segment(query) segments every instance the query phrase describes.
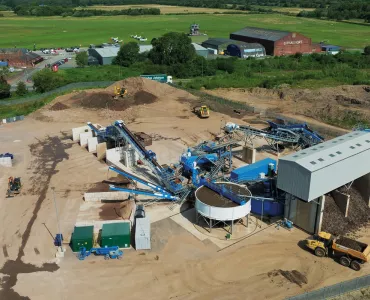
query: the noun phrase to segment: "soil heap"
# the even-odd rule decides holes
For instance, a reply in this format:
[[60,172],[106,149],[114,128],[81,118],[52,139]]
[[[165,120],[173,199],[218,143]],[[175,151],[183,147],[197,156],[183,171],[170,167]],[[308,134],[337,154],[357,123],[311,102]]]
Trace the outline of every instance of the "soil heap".
[[[133,106],[149,104],[170,98],[176,99],[186,97],[190,94],[181,90],[179,90],[168,85],[147,79],[138,77],[134,77],[119,81],[113,84],[106,89],[89,92],[84,91],[70,98],[72,102],[71,106],[76,107],[81,107],[91,109],[106,109],[116,111],[123,111]],[[118,99],[114,99],[114,90],[115,86],[127,88],[127,94],[123,97],[119,97]]]
[[[325,231],[335,235],[343,235],[347,233],[354,232],[363,226],[365,226],[370,220],[370,208],[367,206],[365,201],[360,194],[356,189],[352,187],[349,191],[350,199],[349,207],[348,212],[348,216],[349,217],[345,218],[343,213],[339,209],[331,195],[326,195],[325,200],[324,212],[322,226],[322,231]],[[338,189],[342,192],[345,190]]]

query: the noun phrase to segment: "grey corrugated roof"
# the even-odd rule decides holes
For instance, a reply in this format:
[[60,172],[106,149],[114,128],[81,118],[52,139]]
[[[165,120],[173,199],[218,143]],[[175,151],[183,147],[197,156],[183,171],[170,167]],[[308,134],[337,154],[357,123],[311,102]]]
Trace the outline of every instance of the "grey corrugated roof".
[[116,47],[108,47],[104,48],[95,48],[94,50],[102,57],[116,57],[118,52],[120,48]]
[[260,45],[262,44],[256,43],[239,43],[241,44],[236,44],[240,47],[238,48],[249,49],[260,49],[260,48],[264,49],[264,46]]
[[261,39],[273,41],[277,41],[290,34],[290,32],[284,31],[275,30],[259,28],[255,27],[246,27],[238,31],[231,33],[234,35],[239,35],[244,36]]
[[153,47],[152,45],[139,45],[139,53],[142,53],[150,51]]
[[207,40],[201,43],[205,45],[208,44],[208,45],[210,44],[216,46],[217,46],[227,43],[233,43],[234,41],[230,39],[226,38],[212,38]]
[[194,47],[196,51],[203,50],[207,50],[207,48],[201,46],[201,45],[194,43],[191,44],[194,46]]
[[[314,172],[352,156],[356,155],[362,152],[370,149],[370,131],[354,131],[344,135],[325,142],[283,157],[279,161],[289,161],[294,162],[311,172]],[[346,172],[350,170],[342,170]]]

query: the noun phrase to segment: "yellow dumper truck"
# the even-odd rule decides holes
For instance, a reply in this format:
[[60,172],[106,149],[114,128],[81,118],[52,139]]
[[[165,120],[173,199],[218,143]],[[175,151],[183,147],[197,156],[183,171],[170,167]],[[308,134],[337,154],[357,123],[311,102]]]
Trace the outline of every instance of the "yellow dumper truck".
[[347,238],[337,238],[329,233],[324,232],[320,232],[311,239],[305,239],[306,246],[310,249],[314,251],[315,255],[319,257],[330,256],[339,257],[339,263],[354,270],[359,271],[362,264],[370,260],[370,246],[366,244]]

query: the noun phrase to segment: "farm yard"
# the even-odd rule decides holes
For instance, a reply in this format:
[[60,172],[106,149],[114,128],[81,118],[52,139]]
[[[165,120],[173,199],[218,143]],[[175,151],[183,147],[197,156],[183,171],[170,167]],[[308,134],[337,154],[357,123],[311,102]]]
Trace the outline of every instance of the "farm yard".
[[40,18],[26,17],[0,18],[0,27],[4,30],[0,31],[1,47],[21,47],[32,48],[34,43],[39,47],[64,47],[73,44],[87,46],[93,43],[97,44],[108,41],[111,36],[119,36],[125,42],[131,41],[130,34],[138,34],[147,37],[149,44],[151,39],[172,31],[187,32],[190,25],[195,22],[200,24],[201,31],[212,37],[228,37],[229,33],[247,26],[255,26],[272,29],[295,31],[311,37],[314,42],[326,41],[327,43],[336,44],[348,48],[362,48],[370,43],[370,26],[366,26],[314,19],[300,18],[275,14],[217,15],[201,14],[199,15],[172,15],[150,16],[117,16],[80,18],[44,17]]

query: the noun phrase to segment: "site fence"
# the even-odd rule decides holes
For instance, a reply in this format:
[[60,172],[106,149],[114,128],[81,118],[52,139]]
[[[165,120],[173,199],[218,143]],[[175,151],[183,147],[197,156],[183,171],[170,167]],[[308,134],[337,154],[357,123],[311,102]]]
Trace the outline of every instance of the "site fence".
[[0,106],[6,106],[20,104],[31,103],[33,102],[42,100],[51,95],[55,94],[55,95],[63,93],[69,91],[81,89],[96,88],[105,88],[109,86],[115,82],[113,81],[102,81],[98,82],[85,82],[71,83],[53,90],[40,94],[36,94],[28,97],[18,98],[20,99],[4,100],[0,100]]
[[359,290],[370,286],[370,274],[362,277],[357,278],[343,282],[317,290],[288,298],[285,300],[315,300],[328,299],[348,293],[352,291]]

